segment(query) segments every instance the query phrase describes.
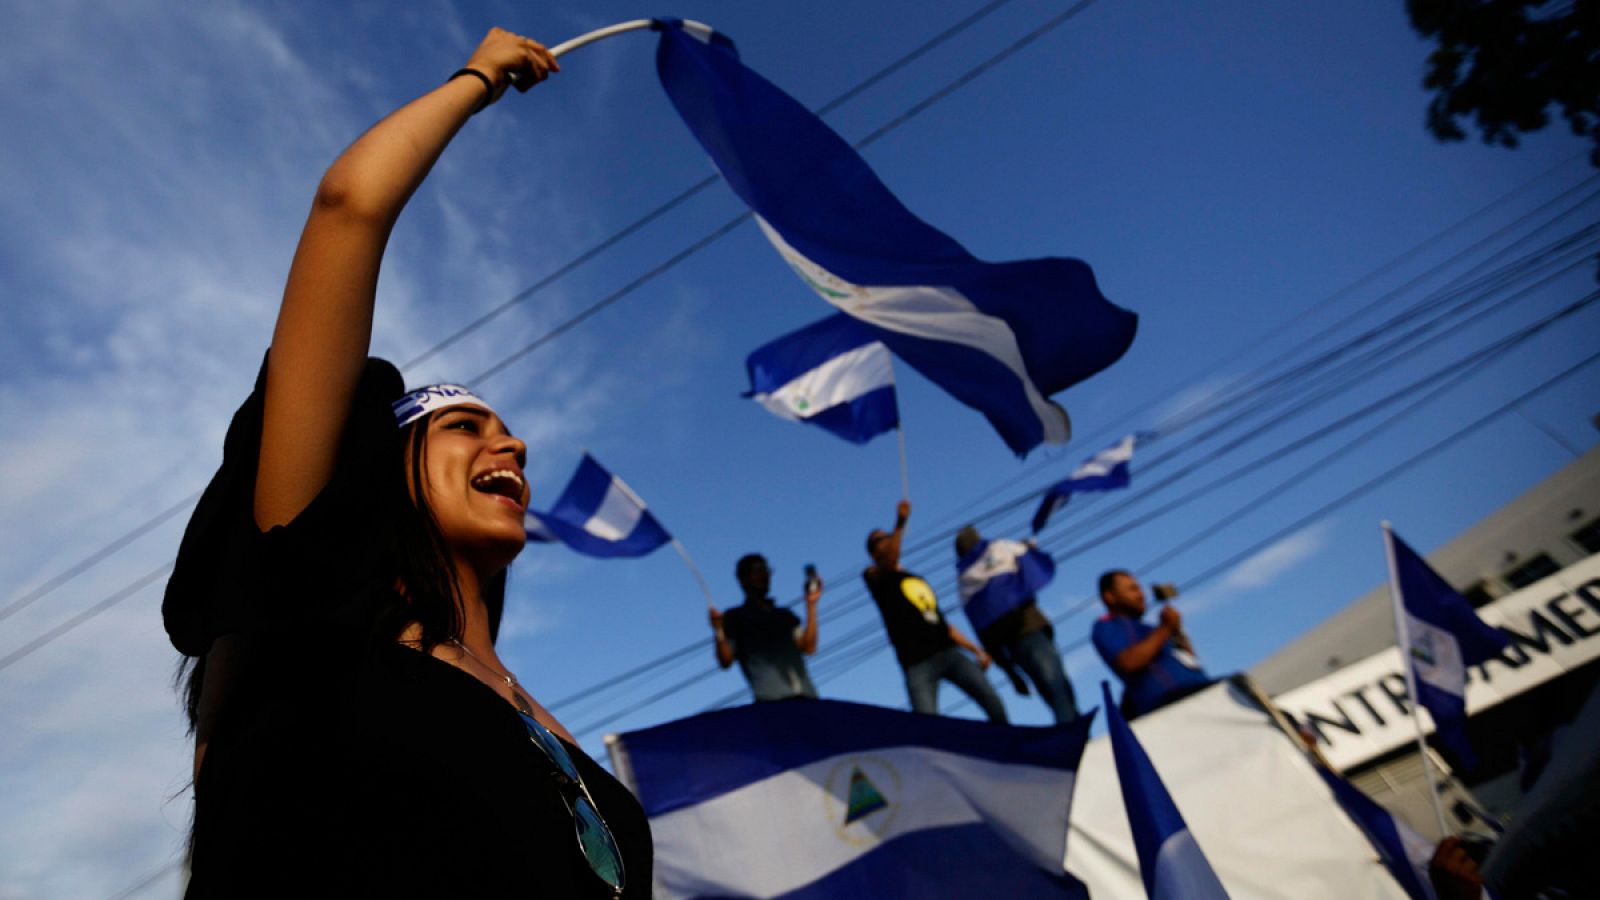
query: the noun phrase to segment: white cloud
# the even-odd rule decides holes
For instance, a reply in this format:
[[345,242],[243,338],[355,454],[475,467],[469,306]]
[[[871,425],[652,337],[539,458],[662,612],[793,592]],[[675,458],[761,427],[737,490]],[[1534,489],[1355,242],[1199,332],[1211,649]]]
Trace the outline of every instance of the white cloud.
[[1188,616],[1212,610],[1231,601],[1240,595],[1269,586],[1303,562],[1316,555],[1327,544],[1333,524],[1332,520],[1324,520],[1297,531],[1254,554],[1231,569],[1215,587],[1204,589],[1184,599],[1181,609]]
[[[282,280],[317,177],[341,147],[371,122],[377,98],[392,90],[394,55],[372,62],[354,56],[331,68],[308,37],[248,4],[164,5],[65,3],[23,6],[0,38],[0,111],[9,123],[0,168],[27,176],[0,179],[0,263],[8,290],[0,320],[0,526],[9,540],[0,564],[1,607],[202,485],[215,466],[229,414],[247,392],[269,335]],[[0,702],[11,738],[0,744],[0,897],[109,896],[176,858],[188,825],[187,744],[171,679],[176,657],[160,628],[159,582],[0,673]],[[593,165],[571,139],[556,132],[529,146],[496,147],[485,135],[510,127],[489,117],[473,123],[478,154],[533,154],[546,164],[517,172],[516,197],[482,190],[482,170],[447,157],[398,229],[380,284],[374,347],[401,359],[551,269],[601,228],[580,200]],[[620,374],[601,374],[600,339],[579,333],[561,341],[560,352],[532,356],[489,387],[531,449],[535,475],[550,484],[566,477],[579,441],[623,395]],[[172,558],[182,515],[0,625],[0,657]],[[565,317],[588,298],[551,290],[427,368],[461,379]],[[517,605],[505,624],[512,639],[562,626],[560,611]],[[434,23],[449,42],[471,42],[458,22]],[[528,208],[550,221],[534,242],[527,241]],[[146,896],[172,895],[175,873],[150,886]]]
[[1172,429],[1179,424],[1204,413],[1226,397],[1237,376],[1215,375],[1190,385],[1158,407],[1152,419],[1156,423],[1153,429],[1159,433]]

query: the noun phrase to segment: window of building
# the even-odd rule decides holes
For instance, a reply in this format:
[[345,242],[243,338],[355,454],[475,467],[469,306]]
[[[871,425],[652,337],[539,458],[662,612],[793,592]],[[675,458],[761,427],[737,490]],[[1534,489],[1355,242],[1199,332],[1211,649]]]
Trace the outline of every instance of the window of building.
[[1589,554],[1600,553],[1600,518],[1597,518],[1570,534],[1569,539]]
[[1481,608],[1491,603],[1496,599],[1487,582],[1480,580],[1462,591],[1463,597],[1469,601],[1474,608]]
[[1502,577],[1513,589],[1523,588],[1559,571],[1560,567],[1547,553],[1538,553],[1504,573]]

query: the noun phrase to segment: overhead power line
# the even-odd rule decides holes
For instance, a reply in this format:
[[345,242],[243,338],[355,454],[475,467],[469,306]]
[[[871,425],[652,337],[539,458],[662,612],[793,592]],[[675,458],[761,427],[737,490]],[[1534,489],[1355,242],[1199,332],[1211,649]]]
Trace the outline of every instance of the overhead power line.
[[[1479,360],[1491,360],[1510,347],[1526,339],[1546,327],[1555,319],[1571,313],[1574,309],[1570,308],[1504,340],[1496,342],[1465,359],[1452,361],[1431,375],[1391,395],[1383,401],[1366,408],[1361,415],[1348,416],[1338,421],[1335,427],[1326,427],[1317,432],[1317,437],[1327,434],[1404,397],[1408,392],[1418,390],[1446,375],[1456,373],[1459,366]],[[692,684],[704,677],[714,674],[716,670],[711,669],[675,683],[670,689],[656,692],[660,695],[636,703],[624,710],[616,711],[596,722],[596,726],[609,719],[643,708]],[[872,640],[877,629],[874,623],[870,622],[856,630],[829,640],[825,646],[834,650],[843,650],[851,648],[851,639]],[[1418,329],[1404,336],[1416,345],[1409,348],[1407,352],[1416,352],[1430,343],[1435,343],[1452,333],[1436,334],[1423,343],[1416,344],[1417,335],[1427,334],[1424,329]],[[948,538],[949,534],[936,534],[909,550],[908,554],[938,545]],[[1219,478],[1207,487],[1189,494],[1185,499],[1190,500],[1226,482]],[[1495,272],[1487,279],[1501,287],[1507,286],[1509,282],[1502,276],[1504,272]],[[1301,440],[1287,448],[1280,448],[1267,456],[1288,452],[1310,442]],[[1531,255],[1528,259],[1539,260],[1550,253],[1550,247]],[[817,671],[825,671],[827,667],[827,657],[816,661]],[[1357,379],[1347,378],[1341,388],[1346,390],[1358,383]],[[1253,436],[1258,436],[1271,429],[1257,428],[1248,433]],[[1130,501],[1143,500],[1150,490],[1133,496]],[[1271,428],[1278,427],[1290,417],[1283,417],[1272,423]],[[741,696],[743,692],[736,692],[724,700],[731,702]],[[1231,446],[1219,451],[1213,451],[1212,458],[1217,457],[1230,450]],[[1558,241],[1555,246],[1559,249],[1570,244],[1570,237],[1564,242]],[[1522,289],[1511,299],[1528,294],[1529,289]],[[1121,530],[1143,523],[1147,518],[1124,526]],[[698,642],[685,649],[692,653],[699,646]],[[881,650],[882,640],[878,635],[874,644]],[[1308,411],[1311,406],[1303,406],[1295,412],[1300,413]],[[1383,349],[1396,349],[1396,344],[1392,342]],[[1084,552],[1089,547],[1074,548],[1074,552]],[[1469,295],[1466,300],[1475,302],[1479,299]],[[1369,354],[1369,359],[1383,359]],[[1323,400],[1332,392],[1324,392]],[[1259,465],[1263,460],[1257,460],[1254,464]]]
[[[1512,349],[1600,299],[1598,291],[1506,337],[1496,340],[1460,359],[1450,361],[1429,374],[1394,391],[1382,399],[1245,464],[1160,509],[1162,515],[1226,484],[1237,483],[1240,476],[1372,415],[1407,397],[1416,398],[1399,412],[1307,466],[1200,532],[1207,538],[1284,491],[1303,483],[1307,474],[1318,471],[1394,425],[1412,418],[1416,412],[1455,388]],[[819,685],[867,660],[887,647],[877,623],[872,621],[830,640],[827,645],[833,652],[812,664],[813,678]],[[714,668],[677,681],[642,699],[574,729],[575,733],[585,734],[675,694],[717,672]],[[1087,544],[1056,552],[1058,562],[1075,557],[1153,518],[1149,516],[1116,527]],[[1193,548],[1196,537],[1190,536],[1156,558],[1161,562],[1179,550]],[[718,708],[741,699],[745,692],[740,689],[719,699],[706,708]],[[1054,618],[1055,624],[1093,604],[1091,599]],[[1418,397],[1417,392],[1432,385],[1432,389]],[[1150,562],[1141,568],[1146,570],[1158,562]]]
[[[550,331],[506,355],[471,380],[475,384],[489,378],[590,318],[601,310],[669,271],[734,230],[754,215],[746,211],[735,216],[657,265],[643,275],[590,305],[557,325]],[[1063,12],[1052,17],[975,66],[965,71],[852,145],[857,150],[864,149],[914,118],[1091,6],[1095,0],[1082,0]]]
[[[1572,365],[1422,450],[1387,468],[1375,476],[1273,531],[1249,546],[1181,582],[1190,587],[1200,586],[1225,573],[1279,541],[1313,524],[1340,507],[1361,497],[1512,411],[1520,404],[1571,377],[1600,359],[1599,351]],[[1286,479],[1245,505],[1252,509],[1301,482],[1307,472],[1314,471],[1328,461],[1326,457]],[[1234,512],[1219,518],[1216,525],[1221,526],[1233,521],[1238,512]],[[1057,648],[1064,654],[1082,645],[1084,640]],[[1573,305],[1586,305],[1600,298],[1600,291]],[[1417,404],[1394,417],[1398,419],[1408,415],[1422,404]],[[1388,425],[1390,421],[1357,439],[1364,440]],[[961,708],[959,700],[953,708]]]
[[[409,369],[433,357],[613,247],[721,180],[721,175],[711,175],[701,180],[584,251],[555,270],[442,339],[402,365],[401,369]],[[865,78],[812,112],[820,117],[840,107],[1006,5],[1013,0],[994,0]],[[598,305],[605,305],[610,301],[602,300]]]
[[[409,369],[442,351],[616,245],[720,180],[720,175],[701,180],[649,212],[446,337],[401,367]],[[749,217],[748,212],[720,226],[616,292],[597,301],[485,370],[475,381],[489,377],[555,339],[715,241]],[[835,110],[1005,6],[1013,0],[993,0],[861,80],[814,111],[820,116]],[[146,520],[0,610],[0,621],[67,583],[192,504],[200,495],[198,490],[184,500]],[[881,137],[971,80],[1088,7],[1094,0],[1083,0],[1043,24],[938,90],[872,133],[862,146]]]
[[[1446,236],[1460,230],[1483,215],[1520,195],[1573,161],[1582,157],[1581,153],[1546,170],[1496,198],[1463,218],[1383,264],[1371,272],[1319,301],[1306,310],[1241,346],[1258,346],[1337,300],[1352,293],[1358,288],[1376,280],[1379,275],[1387,273],[1420,254],[1424,250],[1436,244]],[[0,611],[0,621],[27,606],[86,572],[95,565],[124,548],[138,538],[177,513],[186,509],[199,494],[198,491],[136,526],[128,532],[93,552],[83,559],[17,599]],[[1559,195],[1513,221],[1495,230],[1489,237],[1479,241],[1430,268],[1426,274],[1432,274],[1482,248],[1491,240],[1499,237],[1591,183],[1600,176],[1592,176],[1580,184],[1563,192]],[[1031,492],[975,519],[979,521],[996,512],[1004,512],[1029,501],[1035,492]],[[1041,466],[1035,466],[1009,479],[1004,483],[992,489],[991,494],[1035,474]],[[856,87],[864,89],[865,85],[882,79],[892,68],[910,60],[908,56],[881,70]],[[1121,418],[1128,420],[1153,408],[1160,400],[1159,395]],[[681,658],[692,652],[693,644],[668,654],[659,664],[666,664]],[[832,108],[861,92],[855,88],[831,102],[824,109]],[[968,25],[1000,4],[991,4],[962,22]],[[631,675],[626,673],[607,682],[603,687],[609,687],[626,681]],[[644,674],[653,669],[653,664],[644,664],[629,671]],[[1224,355],[1223,360],[1236,358],[1238,353]],[[1592,194],[1579,202],[1579,206],[1594,198]],[[1292,348],[1279,356],[1284,359],[1293,352]],[[1241,376],[1238,381],[1248,380],[1252,375]],[[1569,207],[1559,218],[1571,212],[1574,207]],[[1368,304],[1362,310],[1373,308],[1376,304]],[[1340,323],[1348,322],[1352,317],[1346,316]],[[1108,435],[1116,428],[1103,429]],[[642,227],[644,223],[642,219],[634,224]],[[612,297],[600,301],[607,302],[618,298]],[[1255,372],[1265,371],[1266,367],[1259,367]],[[1077,508],[1081,508],[1086,504],[1081,501]],[[540,285],[536,285],[528,291],[536,290]],[[709,184],[717,179],[711,179],[704,183]],[[128,596],[119,590],[117,595]],[[958,23],[957,27],[964,27],[962,23]],[[1217,370],[1215,366],[1208,372]],[[1418,283],[1416,278],[1411,283]],[[1392,296],[1392,292],[1384,297]]]
[[172,571],[174,564],[169,562],[130,583],[99,602],[37,636],[0,659],[0,671],[5,669],[126,599],[158,579],[164,577]]

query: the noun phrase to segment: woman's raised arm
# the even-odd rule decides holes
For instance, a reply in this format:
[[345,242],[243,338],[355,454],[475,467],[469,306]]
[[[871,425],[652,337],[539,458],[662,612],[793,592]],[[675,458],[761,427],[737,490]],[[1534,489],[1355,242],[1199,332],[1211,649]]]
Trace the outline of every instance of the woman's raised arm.
[[331,476],[341,433],[368,351],[377,278],[386,242],[400,211],[468,116],[504,93],[514,72],[523,90],[560,68],[541,44],[500,29],[491,30],[466,65],[485,77],[458,76],[386,117],[348,147],[326,172],[319,186],[290,269],[268,359],[262,438],[254,498],[255,524],[262,530],[291,521],[323,488]]

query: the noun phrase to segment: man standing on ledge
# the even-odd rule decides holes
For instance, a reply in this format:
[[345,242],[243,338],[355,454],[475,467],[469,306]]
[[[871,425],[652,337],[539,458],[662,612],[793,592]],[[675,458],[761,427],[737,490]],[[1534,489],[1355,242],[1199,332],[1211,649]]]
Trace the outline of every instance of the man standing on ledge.
[[959,588],[965,612],[983,648],[995,660],[1021,695],[1029,692],[1018,671],[1028,675],[1058,724],[1069,723],[1079,716],[1072,687],[1066,676],[1049,619],[1038,609],[1036,593],[1054,578],[1055,562],[1032,543],[1001,539],[987,540],[970,524],[961,529],[955,540]]
[[1101,598],[1108,610],[1092,627],[1092,641],[1102,659],[1124,682],[1124,692],[1121,705],[1125,716],[1130,719],[1174,702],[1211,684],[1212,680],[1202,669],[1181,629],[1181,616],[1170,603],[1163,605],[1159,615],[1159,624],[1153,627],[1142,622],[1147,603],[1141,585],[1128,571],[1117,569],[1101,574],[1098,585]]
[[756,702],[798,698],[817,698],[817,692],[807,672],[803,657],[814,653],[818,645],[817,603],[821,595],[821,581],[808,582],[805,598],[806,618],[803,628],[794,613],[776,605],[769,595],[771,571],[765,559],[758,554],[747,554],[736,563],[736,577],[744,594],[744,603],[723,613],[711,607],[710,622],[714,630],[716,659],[721,668],[726,669],[737,659]]
[[[937,714],[938,682],[948,680],[980,705],[991,722],[1008,722],[1003,704],[983,673],[993,660],[943,617],[934,590],[921,578],[899,567],[903,532],[910,513],[909,500],[898,503],[896,525],[891,533],[876,529],[867,536],[866,548],[874,563],[862,573],[903,670],[913,712]],[[961,652],[962,648],[976,656],[977,663]]]

